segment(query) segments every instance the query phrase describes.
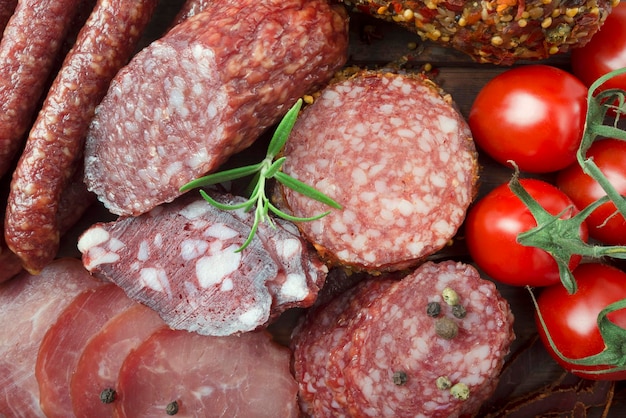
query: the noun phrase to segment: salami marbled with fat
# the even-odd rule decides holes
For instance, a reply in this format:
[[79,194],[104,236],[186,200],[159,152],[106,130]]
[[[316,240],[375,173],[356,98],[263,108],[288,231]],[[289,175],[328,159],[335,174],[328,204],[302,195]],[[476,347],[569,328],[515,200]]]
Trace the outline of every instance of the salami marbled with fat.
[[[223,211],[210,205],[199,196],[188,195],[172,203],[162,205],[139,217],[121,218],[114,222],[97,224],[88,229],[80,238],[78,246],[83,255],[83,263],[89,271],[103,276],[123,287],[130,297],[156,310],[169,326],[209,335],[227,335],[256,329],[265,325],[286,309],[299,306],[312,306],[324,281],[328,270],[292,224],[281,219],[275,219],[276,228],[261,223],[251,244],[241,252],[235,251],[246,241],[253,222],[254,213],[242,210]],[[213,196],[227,204],[240,203],[245,199],[224,195]]]
[[107,95],[97,109],[86,143],[85,181],[110,211],[120,215],[139,215],[162,203],[171,201],[181,194],[180,187],[192,180],[218,168],[228,157],[252,144],[262,132],[275,123],[300,96],[328,81],[347,59],[347,14],[341,5],[332,6],[325,0],[230,0],[210,2],[203,11],[175,26],[162,38],[138,53],[113,81]]
[[[367,297],[368,287],[340,298],[345,310],[331,311],[330,316],[343,319],[329,328],[339,330],[340,338],[334,339],[334,347],[322,347],[301,336],[317,329],[317,319],[330,314],[313,310],[294,336],[294,368],[300,389],[302,408],[310,417],[455,417],[475,413],[495,388],[500,371],[513,338],[513,317],[509,307],[492,282],[482,279],[472,266],[451,261],[439,263],[427,262],[408,275]],[[459,305],[465,307],[465,316],[455,316],[452,306],[444,302],[442,294],[446,288],[454,289],[459,298]],[[460,384],[469,388],[469,398],[457,399],[450,388],[438,387],[436,380],[441,377],[447,378],[452,386]],[[314,384],[303,378],[320,369],[330,370],[332,385]],[[458,326],[456,336],[444,337],[436,331],[436,322],[445,318]],[[430,302],[439,303],[441,309],[438,315],[427,314],[427,307]]]
[[[412,266],[445,246],[457,231],[475,194],[477,171],[476,151],[468,125],[455,107],[450,96],[445,94],[432,82],[420,76],[365,71],[349,77],[326,88],[311,106],[306,108],[296,123],[284,150],[287,159],[283,167],[284,172],[316,188],[339,202],[343,207],[318,220],[299,224],[301,231],[329,261],[357,269],[371,271],[400,270]],[[328,210],[323,204],[301,195],[288,188],[283,188],[283,201],[296,217],[310,217]]]

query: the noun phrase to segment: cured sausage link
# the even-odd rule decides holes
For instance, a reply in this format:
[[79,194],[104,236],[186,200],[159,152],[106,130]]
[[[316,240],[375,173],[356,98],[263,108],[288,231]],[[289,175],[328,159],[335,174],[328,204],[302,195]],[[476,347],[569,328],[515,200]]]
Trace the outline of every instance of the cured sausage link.
[[85,135],[96,106],[105,94],[111,80],[120,68],[129,60],[144,29],[149,22],[158,0],[99,0],[57,76],[29,136],[12,181],[5,223],[5,237],[9,248],[21,258],[24,268],[33,273],[37,273],[54,258],[58,250],[60,233],[56,218],[60,196],[69,178],[80,162]]
[[0,176],[4,175],[11,166],[12,160],[22,144],[23,136],[29,127],[46,84],[71,23],[79,8],[80,0],[19,0],[13,14],[7,25],[0,44]]

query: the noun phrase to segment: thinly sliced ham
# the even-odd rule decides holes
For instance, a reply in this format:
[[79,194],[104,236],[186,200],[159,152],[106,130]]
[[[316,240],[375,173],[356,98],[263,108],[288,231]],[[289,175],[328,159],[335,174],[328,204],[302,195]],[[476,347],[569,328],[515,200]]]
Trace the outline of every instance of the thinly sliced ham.
[[290,354],[288,349],[274,343],[265,331],[245,333],[237,336],[218,337],[206,336],[179,330],[163,329],[156,332],[135,350],[129,354],[120,371],[116,412],[119,418],[129,417],[136,418],[174,415],[178,418],[187,417],[227,417],[286,418],[298,416],[297,397],[297,385],[289,370]]
[[39,386],[41,407],[48,418],[67,418],[72,417],[72,404],[68,388],[79,358],[88,341],[96,334],[107,321],[135,303],[117,286],[113,284],[108,284],[97,288],[86,290],[77,296],[64,310],[56,321],[47,331],[41,343],[35,367],[36,376]]
[[36,276],[24,272],[4,283],[0,284],[0,341],[0,416],[15,418],[29,418],[46,417],[39,406],[39,389],[35,375],[35,366],[38,350],[46,332],[65,308],[84,290],[101,286],[105,283],[94,280],[86,271],[79,260],[66,258],[55,261]]
[[90,339],[78,361],[70,383],[70,392],[75,416],[79,418],[109,418],[113,416],[114,406],[112,402],[103,402],[100,395],[109,391],[113,400],[116,395],[111,391],[116,391],[119,371],[126,356],[155,331],[166,326],[156,312],[146,306],[137,303],[110,319],[102,329]]

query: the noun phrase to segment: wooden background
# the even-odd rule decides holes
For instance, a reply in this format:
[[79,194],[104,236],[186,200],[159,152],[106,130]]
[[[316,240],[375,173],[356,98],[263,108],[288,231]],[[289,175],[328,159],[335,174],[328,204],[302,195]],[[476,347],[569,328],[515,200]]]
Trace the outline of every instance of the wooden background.
[[[497,285],[511,305],[516,319],[515,328],[517,338],[512,348],[510,363],[505,369],[498,391],[482,412],[480,416],[508,416],[512,417],[553,416],[626,417],[626,385],[622,383],[596,383],[583,381],[566,374],[546,353],[541,344],[537,342],[532,308],[528,292],[524,289]],[[476,94],[487,81],[508,68],[476,63],[461,53],[426,42],[422,42],[417,36],[393,25],[364,15],[352,14],[350,34],[351,38],[349,64],[377,68],[393,64],[402,64],[404,68],[419,71],[427,64],[433,68],[427,73],[446,91],[451,94],[463,115],[467,116]],[[76,246],[76,239],[83,230],[96,221],[114,219],[104,208],[96,203],[81,222],[65,237],[60,256],[79,256]],[[479,198],[493,187],[509,180],[512,170],[508,170],[481,154],[480,161],[481,166]],[[143,41],[144,46],[157,36],[167,25],[182,3],[180,0],[172,1],[163,0],[148,34]],[[291,328],[302,311],[294,310],[285,314],[271,328],[279,341],[286,343]],[[450,258],[461,261],[471,262],[463,243],[462,231],[456,238],[453,246],[435,255],[434,259]],[[570,59],[566,55],[550,58],[546,63],[568,69]],[[551,180],[550,176],[543,176],[547,180]],[[529,64],[523,62],[515,65]]]

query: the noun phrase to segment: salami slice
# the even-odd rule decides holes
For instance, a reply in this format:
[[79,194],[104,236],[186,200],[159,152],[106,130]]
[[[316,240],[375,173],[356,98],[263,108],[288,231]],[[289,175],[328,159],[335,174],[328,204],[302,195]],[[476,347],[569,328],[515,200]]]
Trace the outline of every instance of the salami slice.
[[[172,203],[162,205],[139,217],[122,218],[113,222],[94,225],[79,238],[78,247],[83,255],[83,263],[89,271],[103,276],[123,287],[130,297],[156,310],[170,327],[212,335],[225,335],[252,330],[264,326],[287,308],[312,305],[326,277],[327,269],[293,225],[281,219],[275,219],[276,228],[261,223],[251,244],[241,252],[236,251],[247,239],[255,213],[243,211],[222,211],[210,205],[199,196],[188,195]],[[227,204],[240,203],[245,199],[216,193],[215,198]]]
[[126,296],[120,288],[112,283],[93,289],[86,290],[76,297],[63,311],[56,321],[47,331],[41,342],[35,367],[35,373],[39,387],[41,408],[48,418],[67,418],[72,417],[72,404],[69,391],[70,379],[75,370],[78,359],[90,338],[110,319],[120,312],[131,306],[134,302]]
[[[316,221],[299,224],[301,231],[316,247],[324,257],[335,263],[367,271],[401,270],[414,265],[445,246],[456,233],[475,194],[477,177],[476,151],[468,125],[455,107],[450,96],[444,94],[430,81],[420,76],[373,72],[360,72],[343,81],[330,85],[312,105],[306,109],[297,121],[284,150],[287,159],[283,167],[284,172],[320,190],[340,203],[343,207]],[[326,211],[323,204],[284,188],[284,202],[296,217],[309,217]]]
[[62,193],[82,159],[85,136],[96,106],[104,96],[111,80],[117,72],[130,58],[157,4],[157,0],[130,1],[126,0],[101,0],[97,4],[78,36],[76,43],[67,56],[49,92],[27,140],[24,150],[12,179],[5,223],[5,235],[8,246],[20,257],[25,268],[32,273],[37,273],[55,257],[59,249],[60,231],[57,221],[57,214]]
[[81,0],[53,0],[49,1],[33,0],[18,1],[14,12],[6,27],[0,43],[0,176],[4,175],[11,166],[14,157],[22,145],[23,137],[30,126],[44,92],[47,82],[72,21],[80,7]]
[[[114,404],[102,401],[103,393],[112,389],[116,394],[119,371],[126,356],[157,330],[166,326],[155,311],[141,304],[135,304],[111,319],[90,339],[84,348],[76,366],[70,382],[70,391],[73,410],[76,417],[81,418],[108,418],[113,416],[114,410]],[[111,394],[113,400],[118,396]]]
[[172,415],[186,417],[223,417],[298,418],[298,409],[296,400],[297,386],[289,370],[290,352],[284,347],[276,345],[265,332],[245,333],[239,336],[212,337],[181,331],[162,329],[154,334],[129,355],[122,365],[119,378],[119,399],[116,403],[116,416],[138,418]]
[[204,11],[184,21],[139,53],[115,78],[103,102],[99,105],[87,137],[85,181],[111,212],[121,215],[139,215],[162,203],[171,201],[181,194],[180,187],[192,180],[218,168],[228,157],[252,144],[260,134],[279,119],[300,96],[328,81],[347,59],[347,15],[341,6],[330,6],[326,0],[230,0],[210,2]]
[[104,285],[104,283],[93,279],[84,268],[79,260],[67,258],[54,261],[36,277],[24,272],[13,279],[0,285],[0,358],[0,414],[14,418],[22,417],[26,418],[45,417],[39,403],[39,389],[35,375],[35,365],[40,344],[48,328],[54,323],[65,307],[69,305],[76,296],[85,290]]

